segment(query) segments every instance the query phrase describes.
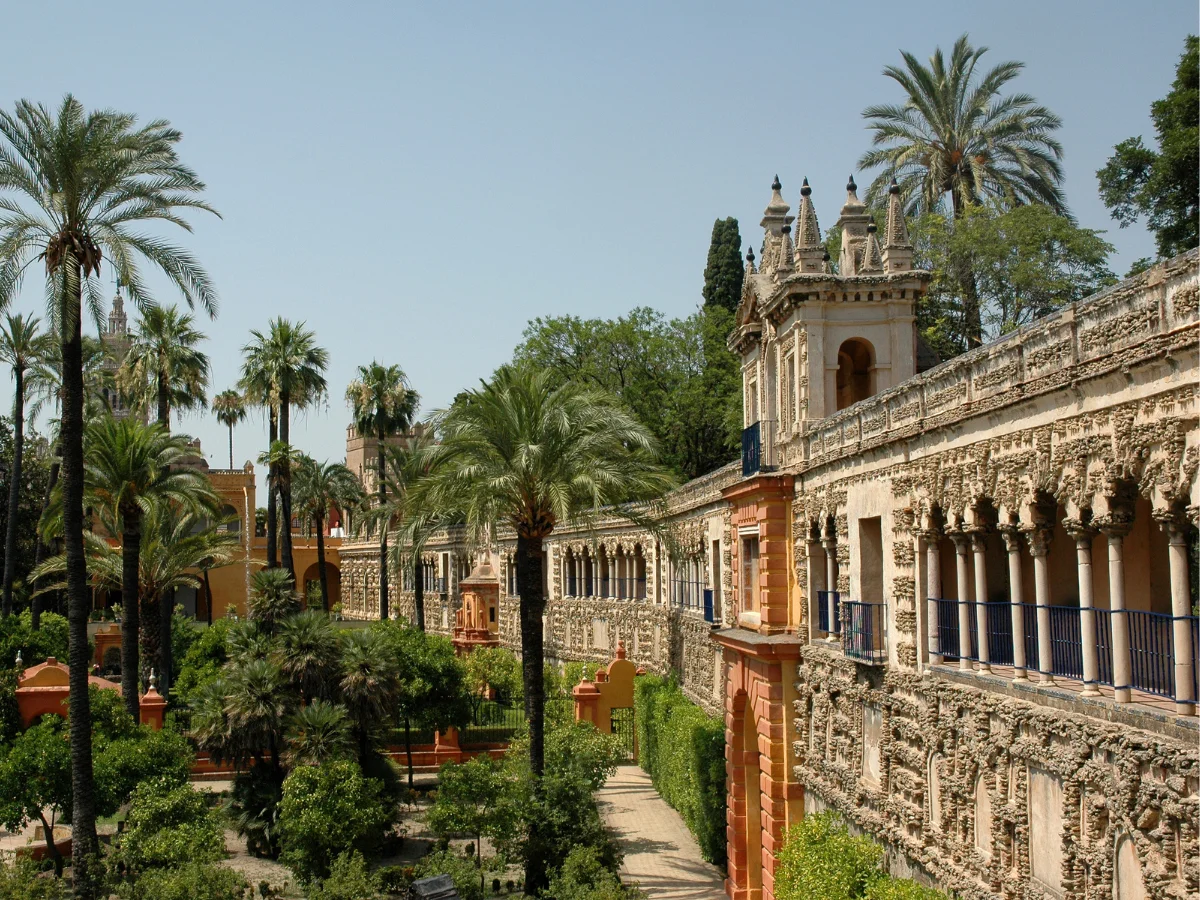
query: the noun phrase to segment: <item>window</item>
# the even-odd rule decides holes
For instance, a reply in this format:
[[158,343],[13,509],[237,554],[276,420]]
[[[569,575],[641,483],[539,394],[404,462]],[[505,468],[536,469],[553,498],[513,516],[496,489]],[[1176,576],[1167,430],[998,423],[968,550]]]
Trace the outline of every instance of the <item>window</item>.
[[855,338],[843,342],[838,351],[838,366],[836,376],[836,393],[837,409],[841,410],[869,397],[874,393],[874,360],[871,345],[863,339]]
[[742,611],[751,612],[758,608],[757,597],[759,589],[759,542],[757,536],[742,537],[741,544],[741,579]]
[[796,388],[794,358],[794,354],[789,352],[784,357],[780,372],[781,384],[781,404],[782,408],[781,427],[787,430],[791,429],[796,419]]

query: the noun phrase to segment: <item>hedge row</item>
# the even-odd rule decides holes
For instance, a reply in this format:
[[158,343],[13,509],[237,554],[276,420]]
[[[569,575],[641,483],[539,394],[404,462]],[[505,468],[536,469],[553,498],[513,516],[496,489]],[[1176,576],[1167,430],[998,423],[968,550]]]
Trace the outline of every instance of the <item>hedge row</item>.
[[635,715],[638,743],[638,764],[650,775],[655,787],[667,803],[677,810],[696,839],[705,860],[723,866],[726,859],[726,795],[725,732],[723,719],[710,716],[686,698],[675,682],[652,676],[637,678],[635,690]]

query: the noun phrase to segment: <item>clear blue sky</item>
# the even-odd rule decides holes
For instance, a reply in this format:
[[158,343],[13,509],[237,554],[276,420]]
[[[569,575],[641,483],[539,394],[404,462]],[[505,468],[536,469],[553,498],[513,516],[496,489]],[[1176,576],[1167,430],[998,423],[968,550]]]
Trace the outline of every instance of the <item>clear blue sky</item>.
[[[223,220],[195,216],[196,235],[179,235],[211,271],[221,295],[221,314],[207,328],[215,391],[233,385],[248,332],[276,314],[307,321],[331,355],[329,404],[301,419],[292,440],[317,458],[341,459],[348,416],[342,394],[357,365],[373,358],[402,365],[431,410],[508,359],[528,319],[538,315],[614,316],[642,304],[682,317],[696,308],[713,219],[737,216],[745,243],[759,243],[758,221],[777,172],[794,207],[803,175],[810,179],[822,228],[836,220],[845,179],[869,141],[860,111],[869,104],[901,100],[898,87],[880,73],[905,48],[923,59],[967,31],[992,64],[1012,58],[1027,63],[1013,89],[1031,93],[1063,118],[1067,199],[1082,226],[1109,229],[1118,274],[1154,247],[1143,226],[1118,231],[1099,202],[1094,174],[1120,139],[1140,133],[1153,138],[1148,105],[1167,91],[1186,34],[1198,29],[1195,1],[1109,2],[695,3],[128,3],[8,4],[0,72],[5,107],[21,97],[54,104],[69,90],[84,102],[169,119],[185,132],[180,155],[204,177]],[[188,416],[179,427],[201,437],[211,463],[227,466],[225,430],[208,414]],[[236,463],[256,456],[265,443],[265,425],[252,417],[235,432]],[[42,309],[42,286],[28,281],[19,308]]]

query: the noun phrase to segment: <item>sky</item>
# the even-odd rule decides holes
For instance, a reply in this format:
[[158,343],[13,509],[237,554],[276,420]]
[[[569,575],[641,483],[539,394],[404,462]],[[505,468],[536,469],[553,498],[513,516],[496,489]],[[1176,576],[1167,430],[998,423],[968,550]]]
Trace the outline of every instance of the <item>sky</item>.
[[[86,105],[168,119],[184,132],[179,155],[202,176],[220,216],[192,215],[196,232],[171,235],[201,259],[220,291],[219,316],[202,322],[212,363],[212,394],[234,385],[249,332],[276,316],[305,321],[330,354],[328,400],[293,425],[293,443],[318,459],[342,460],[349,414],[342,395],[357,366],[373,359],[404,367],[426,411],[443,406],[508,360],[530,318],[564,314],[613,317],[641,305],[684,317],[697,308],[713,219],[735,215],[745,244],[760,243],[759,221],[777,173],[794,208],[802,177],[808,177],[822,228],[836,221],[847,177],[870,140],[860,111],[871,104],[902,101],[899,87],[880,73],[906,49],[922,60],[967,32],[991,65],[1014,58],[1026,64],[1011,89],[1030,93],[1061,117],[1067,201],[1082,227],[1107,229],[1116,273],[1155,251],[1152,237],[1141,224],[1120,231],[1098,199],[1095,175],[1119,141],[1139,133],[1153,143],[1149,104],[1168,91],[1185,36],[1198,30],[1195,0],[967,3],[961,2],[731,4],[706,2],[500,3],[121,2],[56,4],[52,22],[39,2],[7,5],[0,100],[8,110],[21,97],[53,105],[71,91]],[[209,413],[188,414],[174,427],[201,438],[210,465],[228,466],[227,434]],[[234,465],[256,457],[266,445],[266,423],[256,414],[235,430]],[[31,277],[15,308],[43,312],[43,285]],[[178,300],[163,279],[149,280],[158,300]]]

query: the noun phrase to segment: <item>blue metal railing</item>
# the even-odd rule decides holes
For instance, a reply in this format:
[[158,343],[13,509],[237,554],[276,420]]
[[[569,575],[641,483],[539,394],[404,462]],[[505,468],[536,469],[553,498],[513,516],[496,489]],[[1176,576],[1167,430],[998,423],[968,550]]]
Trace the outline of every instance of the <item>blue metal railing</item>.
[[937,653],[944,658],[958,659],[960,655],[959,638],[958,601],[954,599],[932,598],[936,606],[936,641]]
[[[1012,666],[1013,662],[1013,644],[1011,612],[1011,604],[1004,601],[990,601],[980,604],[975,601],[966,601],[969,612],[970,660],[980,660],[978,629],[978,611],[980,606],[984,608],[985,625],[989,664]],[[958,655],[957,649],[954,655]]]
[[761,461],[761,422],[756,422],[742,430],[742,471],[743,477],[753,475],[760,471]]
[[[817,595],[819,607],[818,612],[818,629],[828,634],[841,634],[840,595],[835,591],[818,591]],[[833,620],[831,629],[829,602],[831,596],[833,601]]]
[[713,589],[704,589],[704,618],[706,622],[712,623],[715,621],[714,614],[714,604]]
[[846,600],[841,602],[842,616],[844,620],[844,652],[846,656],[870,662],[881,662],[886,660],[886,603],[866,603]]
[[1050,622],[1051,665],[1050,672],[1055,675],[1082,680],[1083,672],[1080,609],[1076,606],[1052,606],[1047,606]]
[[1173,643],[1173,617],[1169,614],[1127,610],[1125,614],[1129,625],[1131,674],[1131,687],[1144,691],[1164,696],[1175,697],[1174,675],[1175,657]]
[[697,580],[673,579],[670,584],[671,588],[671,601],[674,605],[689,609],[702,609],[704,605],[704,593],[707,588],[705,582]]

